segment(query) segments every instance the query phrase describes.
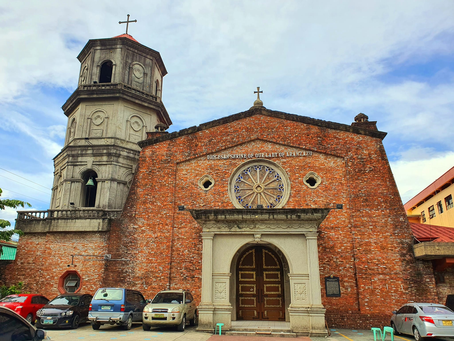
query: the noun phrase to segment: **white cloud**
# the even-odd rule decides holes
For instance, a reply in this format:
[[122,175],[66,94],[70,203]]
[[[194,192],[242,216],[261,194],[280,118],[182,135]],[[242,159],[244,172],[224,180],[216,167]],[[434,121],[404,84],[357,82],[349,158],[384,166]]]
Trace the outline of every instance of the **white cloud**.
[[[442,153],[437,153],[428,149],[421,148],[421,158],[417,159],[414,154],[418,154],[418,148],[413,148],[413,149],[405,152],[403,159],[395,162],[391,162],[391,166],[402,200],[404,204],[424,189],[434,181],[454,166],[454,152]],[[428,158],[431,151],[432,153],[432,158]]]
[[[60,107],[77,85],[80,64],[76,57],[88,39],[111,37],[121,34],[125,28],[117,23],[129,14],[139,22],[130,25],[130,32],[139,42],[160,52],[169,72],[164,80],[163,98],[176,130],[248,109],[256,98],[253,92],[258,85],[262,87],[264,104],[267,108],[343,123],[350,124],[356,114],[362,111],[378,122],[379,129],[389,133],[384,141],[394,169],[403,169],[416,161],[425,165],[431,153],[452,152],[454,105],[454,72],[452,64],[432,75],[422,70],[423,77],[397,72],[413,66],[413,73],[419,73],[418,66],[443,57],[454,59],[454,24],[452,17],[454,2],[442,0],[426,2],[410,0],[394,2],[349,0],[343,1],[327,0],[322,3],[295,0],[229,1],[192,0],[172,1],[132,1],[113,5],[110,1],[79,1],[77,6],[70,2],[52,0],[12,2],[0,9],[0,20],[3,31],[0,59],[0,140],[3,148],[17,150],[15,161],[0,154],[0,162],[13,165],[27,177],[34,177],[37,164],[50,173],[46,183],[51,183],[52,159],[62,147],[67,123]],[[420,177],[415,173],[411,181],[400,176],[396,178],[403,195],[419,185]],[[414,154],[415,145],[425,153]],[[421,178],[427,173],[421,165]],[[414,159],[404,160],[411,153]]]

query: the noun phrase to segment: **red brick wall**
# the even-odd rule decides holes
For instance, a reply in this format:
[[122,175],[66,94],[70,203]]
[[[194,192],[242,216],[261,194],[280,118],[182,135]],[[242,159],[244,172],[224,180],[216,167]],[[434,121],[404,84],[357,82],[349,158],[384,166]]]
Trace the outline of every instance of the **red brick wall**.
[[[247,160],[241,159],[208,160],[206,155],[218,153],[240,154],[282,152],[306,150],[313,152],[312,156],[266,158],[282,166],[291,180],[291,194],[285,208],[325,208],[343,204],[343,210],[332,210],[321,226],[318,240],[323,304],[327,310],[327,321],[334,327],[360,327],[356,321],[361,321],[363,328],[388,322],[391,311],[410,300],[436,300],[435,284],[427,263],[415,263],[411,248],[412,240],[410,228],[397,190],[379,134],[371,133],[360,134],[363,130],[328,122],[317,125],[311,124],[315,120],[266,111],[263,115],[252,115],[248,112],[207,124],[201,128],[193,128],[159,137],[143,147],[134,181],[121,219],[115,221],[110,232],[105,234],[54,234],[23,236],[19,245],[19,255],[11,280],[29,279],[33,271],[33,281],[26,281],[32,291],[42,289],[47,295],[56,294],[56,278],[67,269],[68,255],[74,253],[109,253],[114,258],[129,259],[122,261],[97,262],[80,259],[77,269],[84,278],[84,291],[93,292],[98,286],[120,286],[140,289],[148,299],[164,288],[187,288],[192,290],[197,301],[200,301],[202,244],[201,229],[187,210],[178,212],[178,206],[184,205],[186,209],[234,209],[228,194],[228,181],[234,169]],[[325,297],[324,278],[331,275],[340,277],[341,298]],[[302,179],[310,171],[315,171],[323,180],[316,189],[307,188]],[[209,191],[202,190],[196,183],[205,174],[211,175],[216,183]]]
[[105,261],[99,261],[99,258],[85,257],[74,257],[75,266],[67,267],[71,262],[71,255],[77,254],[82,255],[106,255],[106,233],[71,233],[52,233],[40,234],[29,233],[20,238],[15,262],[8,267],[5,276],[9,284],[14,284],[21,281],[24,283],[24,292],[39,293],[50,299],[60,294],[58,290],[58,280],[67,270],[76,270],[82,279],[82,287],[80,292],[92,294],[101,286],[104,272]]
[[[401,201],[380,138],[301,123],[268,116],[252,116],[199,131],[193,128],[174,137],[143,148],[133,188],[128,201],[123,223],[118,228],[128,237],[122,244],[135,243],[135,248],[129,253],[134,262],[128,269],[131,283],[139,283],[143,275],[150,276],[146,286],[140,284],[141,289],[151,294],[166,287],[170,278],[171,288],[192,288],[198,300],[201,281],[201,229],[187,211],[178,211],[177,207],[182,204],[187,209],[223,209],[234,208],[228,195],[227,184],[232,171],[247,160],[239,159],[207,160],[207,154],[224,153],[239,154],[294,151],[302,149],[313,152],[313,156],[299,157],[267,158],[283,167],[290,177],[292,191],[285,208],[304,208],[331,207],[338,202],[344,204],[343,210],[333,210],[320,227],[319,250],[323,303],[331,320],[341,324],[345,320],[334,316],[360,315],[371,324],[389,319],[390,312],[415,297],[429,300],[436,297],[435,287],[429,273],[423,282],[419,280],[417,268],[411,252],[412,237]],[[337,298],[324,297],[324,276],[340,276],[342,297]],[[303,184],[303,176],[314,170],[323,180],[318,188],[310,189]],[[216,183],[207,193],[196,184],[205,173],[211,175]]]

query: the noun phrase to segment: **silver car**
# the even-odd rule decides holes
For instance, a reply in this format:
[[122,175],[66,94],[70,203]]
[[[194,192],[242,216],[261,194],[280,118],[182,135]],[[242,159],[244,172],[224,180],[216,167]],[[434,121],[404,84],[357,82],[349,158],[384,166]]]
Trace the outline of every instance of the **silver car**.
[[149,330],[153,326],[176,326],[178,331],[184,331],[188,320],[192,326],[197,324],[197,314],[195,302],[190,292],[183,290],[165,290],[158,293],[148,305],[143,309],[143,330]]
[[454,312],[445,306],[440,304],[424,303],[408,303],[402,307],[397,311],[393,311],[393,315],[391,318],[391,327],[393,327],[395,334],[406,334],[413,335],[416,341],[421,341],[422,338],[429,337],[454,337],[454,327],[453,323],[454,319]]

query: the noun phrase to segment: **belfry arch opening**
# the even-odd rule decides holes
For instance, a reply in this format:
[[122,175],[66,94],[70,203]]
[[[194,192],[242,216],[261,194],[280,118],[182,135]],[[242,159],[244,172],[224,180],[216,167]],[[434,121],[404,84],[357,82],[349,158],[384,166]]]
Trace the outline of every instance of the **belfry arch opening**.
[[99,83],[109,83],[112,81],[112,77],[113,65],[112,61],[105,61],[101,66],[100,70],[100,74]]
[[96,203],[97,189],[97,177],[98,177],[96,172],[92,170],[88,170],[83,174],[82,179],[82,200],[83,204],[82,207],[95,207]]
[[289,294],[289,285],[288,276],[289,270],[287,261],[281,251],[271,244],[264,243],[246,245],[238,251],[232,263],[231,294],[231,303],[233,308],[232,320],[271,321],[284,321],[288,320],[286,313],[290,301]]

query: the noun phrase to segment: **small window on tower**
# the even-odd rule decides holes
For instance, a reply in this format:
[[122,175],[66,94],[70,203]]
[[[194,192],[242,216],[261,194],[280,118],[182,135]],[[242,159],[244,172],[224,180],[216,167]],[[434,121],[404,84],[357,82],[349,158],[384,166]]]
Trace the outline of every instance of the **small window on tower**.
[[159,82],[160,81],[156,80],[155,85],[155,96],[159,97],[159,93],[158,95],[159,89]]
[[110,83],[112,79],[113,63],[110,61],[106,61],[101,65],[100,74],[99,83]]

